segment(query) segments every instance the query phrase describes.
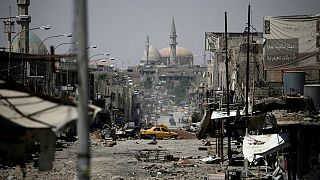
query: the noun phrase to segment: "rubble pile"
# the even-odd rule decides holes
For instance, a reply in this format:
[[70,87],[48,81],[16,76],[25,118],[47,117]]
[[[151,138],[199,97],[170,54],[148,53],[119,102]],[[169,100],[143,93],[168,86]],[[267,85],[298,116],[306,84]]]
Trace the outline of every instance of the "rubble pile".
[[178,135],[178,139],[196,139],[198,138],[194,135],[182,129],[171,129],[171,131],[178,133],[179,137]]
[[276,121],[287,121],[285,122],[292,121],[297,122],[305,120],[304,119],[304,114],[300,113],[294,113],[296,112],[290,113],[289,113],[285,111],[282,111],[279,110],[271,112],[274,114],[276,119],[278,120]]

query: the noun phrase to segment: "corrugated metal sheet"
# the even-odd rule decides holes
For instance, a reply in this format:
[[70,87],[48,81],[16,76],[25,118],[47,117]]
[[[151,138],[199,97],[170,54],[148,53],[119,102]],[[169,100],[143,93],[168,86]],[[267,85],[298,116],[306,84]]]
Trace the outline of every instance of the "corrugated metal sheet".
[[27,93],[13,90],[4,89],[0,89],[0,98],[1,96],[0,105],[0,114],[2,117],[1,119],[9,121],[15,124],[24,128],[51,128],[53,132],[58,136],[68,124],[76,120],[78,116],[76,107],[72,106],[63,105],[42,99],[41,97],[33,96]]

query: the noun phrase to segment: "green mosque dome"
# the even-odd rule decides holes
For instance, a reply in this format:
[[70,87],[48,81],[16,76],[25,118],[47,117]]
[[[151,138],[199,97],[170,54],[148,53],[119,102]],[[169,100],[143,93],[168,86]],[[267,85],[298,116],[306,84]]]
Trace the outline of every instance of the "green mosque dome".
[[[41,54],[48,54],[48,50],[44,44],[43,42],[42,45],[41,43],[41,39],[34,33],[31,31],[29,31],[29,54],[36,54],[34,55]],[[17,37],[13,40],[12,44],[13,48],[13,52],[19,52],[19,37]],[[39,46],[41,44],[41,45],[40,49]]]

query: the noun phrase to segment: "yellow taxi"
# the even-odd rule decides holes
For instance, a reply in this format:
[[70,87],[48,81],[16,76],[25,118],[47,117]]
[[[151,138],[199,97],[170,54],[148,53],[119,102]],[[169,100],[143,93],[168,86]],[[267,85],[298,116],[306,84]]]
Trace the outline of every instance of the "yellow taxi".
[[149,129],[145,130],[141,130],[140,135],[141,138],[155,138],[159,139],[168,138],[172,138],[176,139],[178,136],[179,135],[175,132],[171,132],[166,125],[161,125],[159,126],[153,127]]

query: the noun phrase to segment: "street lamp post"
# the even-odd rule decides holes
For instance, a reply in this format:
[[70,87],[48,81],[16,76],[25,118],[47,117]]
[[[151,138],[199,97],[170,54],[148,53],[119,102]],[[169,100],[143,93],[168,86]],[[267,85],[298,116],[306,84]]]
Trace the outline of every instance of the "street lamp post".
[[[50,63],[48,61],[46,64],[46,70],[47,68],[46,75],[46,92],[47,94],[51,93],[51,90],[49,80],[49,75],[51,75],[50,67]],[[67,33],[69,34],[62,34],[58,35],[50,36],[46,38],[42,41],[41,42],[39,45],[38,49],[38,53],[40,56],[40,53],[43,54],[43,50],[41,53],[40,50],[44,48],[41,48],[42,44],[47,40],[53,38],[65,36],[63,37],[72,37],[72,33]]]
[[[59,73],[60,75],[59,84],[61,88],[63,85],[62,78],[63,80],[62,76],[63,74],[62,70],[63,72],[62,67],[62,62],[61,65],[61,69]],[[65,43],[61,43],[57,45],[54,49],[54,51],[60,46],[67,44],[76,44],[76,42],[63,42]],[[69,74],[68,76],[68,71],[69,67],[68,67],[67,68],[67,73],[66,75],[67,87],[69,82],[68,78]],[[67,64],[65,65],[69,66],[69,59],[67,61],[63,61]],[[62,89],[61,91],[61,98],[62,96]]]
[[[15,35],[12,39],[10,43],[9,53],[11,53],[12,45],[12,43],[17,36],[22,33],[26,31],[36,30],[39,29],[43,30],[47,30],[51,29],[51,26],[49,25],[45,25],[47,26],[43,26],[27,29],[26,29],[22,31],[21,31]],[[20,50],[19,51],[20,53]]]
[[10,50],[11,46],[11,34],[14,33],[15,33],[15,24],[14,20],[11,19],[15,18],[11,16],[11,7],[9,7],[9,17],[5,18],[1,18],[1,19],[5,19],[7,20],[3,21],[5,25],[5,33],[9,34],[8,35],[8,42],[9,44],[8,43],[9,47],[8,47]]
[[[22,33],[28,31],[41,29],[42,30],[47,30],[51,29],[51,26],[49,25],[44,25],[46,26],[42,26],[33,28],[26,29],[19,32],[13,36],[14,37],[10,40],[9,44],[9,60],[10,58],[11,58],[11,54],[13,47],[12,49],[12,44],[15,38]],[[25,77],[24,77],[25,75],[25,70],[24,63],[22,60],[22,63],[21,68],[22,66],[21,75],[21,81],[22,79],[24,83]],[[8,76],[10,75],[10,59],[9,61],[8,66]],[[20,47],[20,40],[19,38],[18,46],[19,52],[21,52]]]
[[[73,52],[77,51],[77,48],[72,48],[74,49],[68,49],[64,54],[64,55],[73,53]],[[78,44],[78,42],[72,42],[70,43],[62,43],[58,45],[57,45],[55,49],[60,46],[64,44]],[[88,49],[93,48],[93,49],[97,48],[97,45],[93,45],[91,46],[87,46],[84,48]],[[62,78],[62,73],[63,75],[62,69],[60,73],[60,77],[61,81],[60,79],[61,86],[63,85]],[[66,73],[67,85],[68,83],[68,78],[69,74],[68,71],[68,67],[67,68],[67,73],[66,71],[67,75]],[[66,63],[67,67],[69,64],[68,62],[69,60],[70,59],[66,60]]]
[[89,57],[89,60],[94,57],[97,56],[102,56],[100,55],[109,56],[111,54],[109,53],[99,53],[101,54],[96,54]]
[[46,40],[53,38],[65,36],[63,37],[72,37],[72,33],[67,33],[69,34],[62,34],[58,35],[50,36],[44,39],[39,45],[38,50],[38,54],[40,54],[41,46]]
[[[15,25],[13,20],[10,19],[12,19],[11,14],[11,7],[9,7],[9,12],[10,16],[8,17],[6,21],[3,21],[5,25],[5,33],[9,34],[8,35],[8,47],[10,52],[11,49],[11,34],[14,33],[15,33]],[[9,79],[10,69],[10,60],[8,60],[8,64],[7,75]],[[9,59],[12,58],[10,57],[11,53],[9,53]]]
[[55,50],[60,46],[67,44],[75,44],[75,42],[64,42],[66,43],[61,43],[59,44],[54,48]]
[[[64,53],[64,55],[69,54],[70,54],[77,51],[77,48],[74,48],[70,49]],[[97,45],[94,45],[90,46],[86,46],[86,49],[90,49],[91,48],[96,49],[97,47]],[[76,42],[75,44],[77,44]]]

